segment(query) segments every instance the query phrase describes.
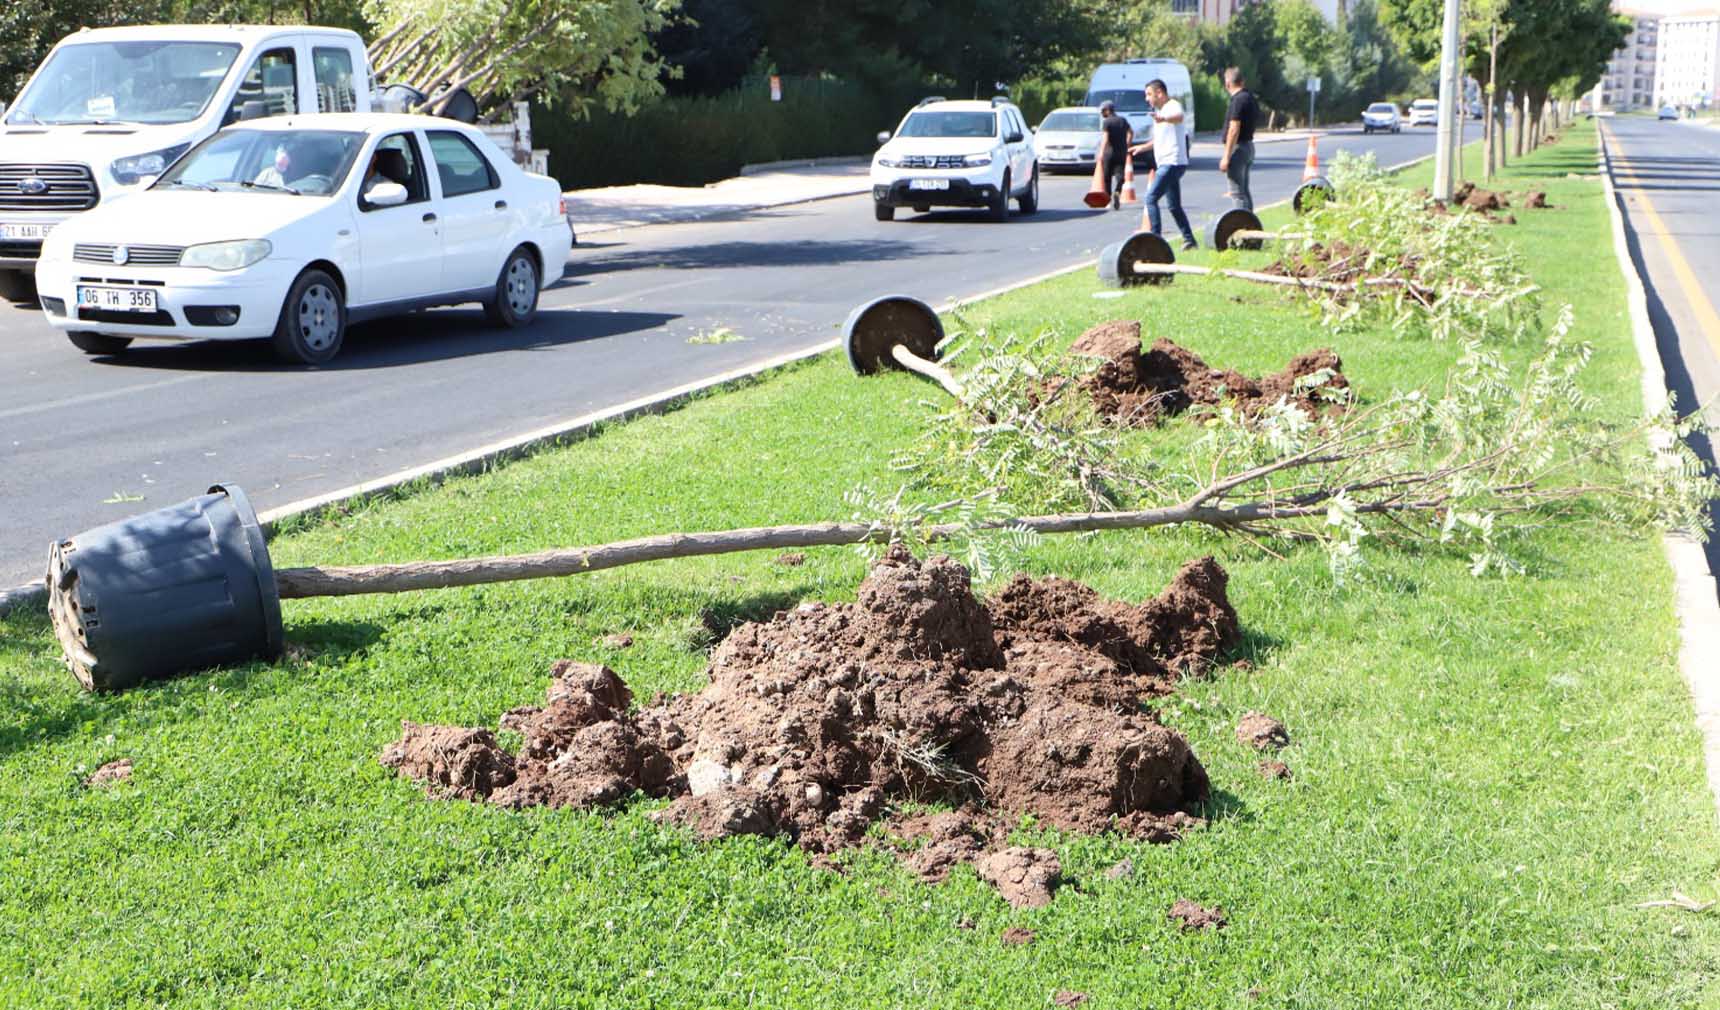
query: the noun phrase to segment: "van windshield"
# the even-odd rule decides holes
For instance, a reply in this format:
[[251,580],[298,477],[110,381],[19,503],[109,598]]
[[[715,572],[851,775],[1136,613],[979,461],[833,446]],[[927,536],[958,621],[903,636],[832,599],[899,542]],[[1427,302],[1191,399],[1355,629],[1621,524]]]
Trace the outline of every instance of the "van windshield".
[[1144,89],[1128,89],[1126,90],[1107,90],[1090,92],[1083,104],[1097,107],[1108,101],[1113,103],[1119,113],[1136,112],[1146,112],[1151,108],[1145,96]]
[[1389,103],[1374,103],[1368,107],[1366,111],[1373,113],[1389,113],[1397,111],[1395,106]]
[[903,124],[899,135],[905,137],[928,138],[988,138],[996,135],[996,117],[992,112],[972,111],[928,111],[912,113]]
[[55,125],[113,123],[164,124],[187,122],[200,116],[220,86],[241,48],[237,43],[174,41],[118,41],[64,45],[54,52],[7,115],[6,123]]

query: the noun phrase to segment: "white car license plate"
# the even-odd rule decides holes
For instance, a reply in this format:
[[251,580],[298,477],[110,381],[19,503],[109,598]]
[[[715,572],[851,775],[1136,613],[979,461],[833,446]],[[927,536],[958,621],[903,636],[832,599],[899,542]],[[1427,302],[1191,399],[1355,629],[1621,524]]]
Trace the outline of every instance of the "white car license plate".
[[77,306],[113,311],[151,313],[157,311],[157,292],[149,288],[79,286],[76,290]]
[[53,227],[51,224],[37,223],[26,223],[0,222],[0,240],[27,241],[44,239]]
[[909,189],[916,190],[949,190],[949,179],[914,179],[909,181]]

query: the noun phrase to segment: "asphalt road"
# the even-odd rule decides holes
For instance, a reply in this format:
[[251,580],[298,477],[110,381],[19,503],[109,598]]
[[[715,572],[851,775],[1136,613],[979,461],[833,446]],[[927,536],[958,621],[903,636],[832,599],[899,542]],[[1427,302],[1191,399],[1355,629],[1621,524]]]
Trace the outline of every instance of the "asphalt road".
[[[1053,176],[1042,183],[1042,211],[998,226],[974,211],[901,216],[893,223],[874,222],[866,195],[820,201],[720,220],[644,227],[608,234],[574,249],[564,279],[545,294],[537,323],[520,332],[490,331],[477,307],[433,311],[355,328],[332,366],[312,371],[274,363],[266,342],[138,344],[120,358],[87,359],[29,308],[0,306],[0,588],[39,578],[51,539],[196,495],[216,480],[243,485],[259,511],[341,488],[831,339],[851,307],[882,293],[907,293],[938,305],[1079,262],[1135,229],[1139,209],[1097,213],[1080,206],[1086,178]],[[1257,205],[1288,197],[1301,178],[1305,145],[1283,142],[1259,145],[1252,186]],[[1320,153],[1372,150],[1385,166],[1432,152],[1432,129],[1392,136],[1343,131],[1324,140]],[[1197,233],[1224,202],[1214,145],[1198,144],[1183,195]],[[687,338],[723,326],[746,338],[743,342],[690,345]]]
[[[1645,283],[1649,313],[1669,387],[1679,408],[1686,411],[1705,403],[1708,422],[1720,426],[1720,264],[1720,219],[1713,208],[1720,197],[1720,128],[1633,117],[1614,117],[1604,121],[1615,186],[1622,202],[1630,252]],[[1720,539],[1718,535],[1706,545],[1710,571],[1720,573]],[[1692,443],[1713,465],[1716,460],[1716,445],[1700,437]],[[1720,502],[1714,502],[1709,511],[1720,531]]]

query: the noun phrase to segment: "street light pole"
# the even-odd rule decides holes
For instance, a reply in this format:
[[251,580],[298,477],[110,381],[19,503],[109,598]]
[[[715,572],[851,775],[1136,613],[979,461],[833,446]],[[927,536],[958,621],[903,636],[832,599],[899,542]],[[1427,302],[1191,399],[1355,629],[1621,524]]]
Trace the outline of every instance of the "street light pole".
[[1452,129],[1461,127],[1457,119],[1460,63],[1459,54],[1459,13],[1460,0],[1444,0],[1444,15],[1434,187],[1433,195],[1435,199],[1448,202],[1452,199],[1455,188],[1453,170],[1454,139]]

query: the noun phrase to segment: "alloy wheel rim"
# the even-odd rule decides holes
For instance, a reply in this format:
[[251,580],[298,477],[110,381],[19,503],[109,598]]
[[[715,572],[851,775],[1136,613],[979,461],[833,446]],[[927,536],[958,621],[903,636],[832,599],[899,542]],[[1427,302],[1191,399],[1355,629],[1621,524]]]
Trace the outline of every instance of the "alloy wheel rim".
[[298,323],[301,337],[306,347],[313,351],[322,351],[332,346],[339,332],[339,304],[334,292],[324,284],[313,284],[303,292],[298,307]]

